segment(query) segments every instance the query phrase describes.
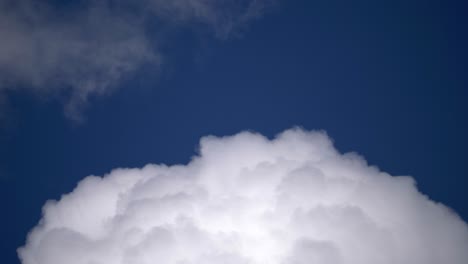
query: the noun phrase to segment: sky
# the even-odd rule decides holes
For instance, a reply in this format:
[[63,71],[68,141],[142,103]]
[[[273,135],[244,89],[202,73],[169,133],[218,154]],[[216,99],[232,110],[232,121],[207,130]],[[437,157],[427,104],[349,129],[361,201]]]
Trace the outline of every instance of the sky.
[[[467,186],[467,76],[467,4],[462,1],[276,1],[226,1],[226,6],[200,1],[178,1],[173,5],[163,1],[150,1],[149,8],[142,8],[143,4],[129,5],[116,0],[116,8],[95,4],[87,10],[88,1],[49,1],[47,7],[38,7],[35,16],[6,0],[0,2],[0,38],[7,41],[0,45],[0,196],[4,212],[0,218],[2,263],[20,263],[15,249],[25,244],[27,234],[41,219],[41,209],[45,202],[72,191],[80,180],[89,175],[103,175],[116,168],[140,168],[148,164],[186,164],[197,154],[200,138],[209,135],[221,136],[233,135],[245,130],[258,132],[269,139],[289,128],[326,131],[339,153],[358,152],[370,164],[392,175],[413,177],[420,192],[454,210],[464,221],[468,221]],[[32,7],[28,1],[22,1],[26,7]]]

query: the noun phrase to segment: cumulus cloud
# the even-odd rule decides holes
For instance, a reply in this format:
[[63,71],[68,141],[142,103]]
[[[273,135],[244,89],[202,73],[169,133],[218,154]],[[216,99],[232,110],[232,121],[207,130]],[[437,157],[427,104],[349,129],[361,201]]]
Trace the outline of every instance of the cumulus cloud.
[[432,201],[418,191],[411,177],[395,177],[368,165],[363,158],[354,153],[340,154],[325,133],[291,129],[280,134],[272,141],[256,133],[243,132],[233,136],[220,138],[212,136],[201,138],[200,152],[188,165],[148,165],[140,169],[117,169],[102,177],[92,176],[83,179],[74,190],[57,201],[49,201],[44,205],[42,221],[29,233],[26,245],[17,251],[23,264],[140,264],[167,263],[188,264],[192,263],[301,264],[317,263],[326,264],[383,264],[387,263],[414,264],[464,264],[468,258],[468,231],[466,223],[444,205]]
[[114,0],[77,0],[72,4],[59,6],[48,1],[20,0],[0,0],[0,98],[4,99],[6,91],[22,89],[35,93],[43,97],[55,96],[66,100],[65,106],[66,114],[73,119],[81,119],[81,108],[87,103],[89,96],[106,94],[112,91],[120,81],[147,63],[157,66],[161,64],[162,55],[157,47],[163,36],[158,34],[158,27],[177,27],[194,24],[204,25],[212,28],[219,37],[225,37],[254,18],[260,16],[272,0],[138,0],[134,1]]

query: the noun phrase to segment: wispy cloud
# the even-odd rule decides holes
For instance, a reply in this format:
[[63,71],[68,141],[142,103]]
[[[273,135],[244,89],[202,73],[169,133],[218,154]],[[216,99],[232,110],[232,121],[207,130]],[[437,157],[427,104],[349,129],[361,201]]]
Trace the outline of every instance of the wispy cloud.
[[158,49],[158,43],[163,37],[152,31],[152,26],[148,26],[148,20],[157,20],[161,26],[179,27],[189,25],[206,26],[212,28],[218,37],[225,38],[263,13],[264,8],[270,4],[272,0],[226,0],[222,1],[206,0],[139,0],[130,2],[119,0],[101,0],[77,1],[73,7],[53,5],[47,2],[28,0],[0,0],[0,67],[0,96],[5,100],[7,90],[27,90],[44,97],[58,97],[65,98],[65,112],[68,117],[77,120],[81,119],[81,111],[90,96],[110,93],[122,79],[130,75],[147,63],[157,66],[161,65],[162,55]]
[[184,263],[240,263],[303,264],[308,263],[337,264],[342,263],[379,264],[464,264],[468,258],[468,229],[466,223],[444,205],[432,201],[418,191],[412,177],[395,177],[368,165],[363,158],[354,153],[342,154],[337,151],[326,134],[293,129],[282,133],[272,140],[247,131],[230,137],[206,137],[201,140],[199,155],[186,165],[169,166],[161,165],[148,165],[141,169],[117,169],[102,177],[90,176],[81,181],[74,190],[57,201],[48,201],[44,207],[42,220],[29,235],[26,245],[18,250],[22,264],[56,264],[111,263],[117,264]]

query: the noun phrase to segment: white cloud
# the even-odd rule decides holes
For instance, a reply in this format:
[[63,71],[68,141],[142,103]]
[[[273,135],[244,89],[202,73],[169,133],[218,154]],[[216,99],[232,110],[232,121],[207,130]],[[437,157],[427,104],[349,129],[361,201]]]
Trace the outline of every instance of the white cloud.
[[[260,16],[265,8],[272,0],[158,0],[138,0],[134,1],[112,0],[93,0],[77,1],[74,7],[58,7],[45,1],[23,0],[0,0],[0,98],[4,97],[7,90],[27,90],[44,97],[64,97],[66,114],[72,119],[81,120],[81,111],[91,95],[101,95],[110,93],[121,80],[137,70],[146,63],[160,66],[162,55],[157,48],[163,37],[154,26],[175,28],[193,24],[202,24],[213,28],[218,36],[225,37],[254,18]],[[149,21],[158,19],[158,23]]]
[[188,165],[148,165],[141,169],[117,169],[102,177],[90,176],[81,181],[73,192],[63,196],[59,201],[48,201],[43,209],[43,218],[28,236],[26,245],[17,251],[23,264],[137,264],[170,263],[295,264],[317,263],[326,264],[395,264],[464,264],[468,258],[468,231],[466,223],[444,205],[432,201],[417,191],[414,180],[409,177],[394,177],[368,165],[364,159],[353,153],[339,154],[330,140],[323,132],[308,132],[297,128],[282,133],[272,140],[247,131],[230,137],[206,137],[201,140],[200,153]]

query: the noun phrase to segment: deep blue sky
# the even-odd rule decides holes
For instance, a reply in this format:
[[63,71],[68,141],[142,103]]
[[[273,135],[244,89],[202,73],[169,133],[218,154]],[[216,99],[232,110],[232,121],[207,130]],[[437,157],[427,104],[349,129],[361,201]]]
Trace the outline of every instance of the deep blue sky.
[[368,162],[393,175],[411,175],[416,179],[419,189],[432,199],[446,204],[468,221],[468,210],[466,188],[468,182],[467,99],[468,29],[467,6],[461,1],[322,1],[285,1],[276,9],[253,23],[239,36],[224,40],[197,36],[189,31],[181,31],[171,40],[164,66],[155,76],[149,68],[124,82],[113,95],[93,99],[85,113],[86,121],[79,125],[64,117],[61,103],[53,100],[45,101],[26,93],[10,94],[10,123],[0,131],[0,199],[2,206],[0,251],[2,263],[18,263],[15,250],[24,243],[26,233],[39,221],[41,205],[48,199],[58,199],[61,194],[71,191],[79,180],[90,174],[101,175],[116,167],[139,167],[149,163],[185,163],[195,154],[198,140],[202,135],[229,135],[246,129],[257,131],[270,137],[292,126],[326,130],[341,152],[355,151],[363,155]]

